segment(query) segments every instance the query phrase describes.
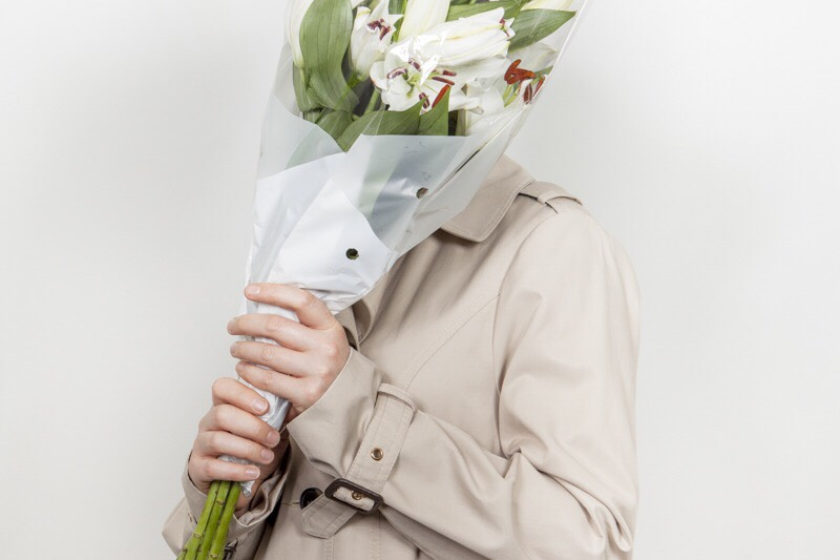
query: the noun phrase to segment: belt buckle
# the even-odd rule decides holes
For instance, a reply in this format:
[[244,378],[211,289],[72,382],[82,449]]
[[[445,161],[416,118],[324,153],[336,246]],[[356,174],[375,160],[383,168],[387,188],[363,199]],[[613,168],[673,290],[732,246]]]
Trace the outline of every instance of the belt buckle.
[[[377,510],[384,501],[381,495],[365,488],[344,478],[337,478],[331,482],[329,486],[324,490],[324,495],[333,500],[352,507],[364,514],[370,514]],[[352,492],[360,494],[374,502],[373,506],[369,510],[358,507],[338,497],[335,497],[335,493],[341,488],[346,488]]]

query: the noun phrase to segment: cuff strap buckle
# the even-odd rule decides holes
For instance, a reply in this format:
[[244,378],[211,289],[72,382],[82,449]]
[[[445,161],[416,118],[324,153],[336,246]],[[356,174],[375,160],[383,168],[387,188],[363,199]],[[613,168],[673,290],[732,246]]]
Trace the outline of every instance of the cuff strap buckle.
[[[381,495],[343,478],[339,478],[332,481],[328,487],[324,490],[324,495],[333,500],[341,503],[353,507],[363,514],[370,514],[377,510],[384,501]],[[335,493],[341,488],[346,488],[351,491],[354,499],[368,498],[373,502],[373,506],[369,509],[365,509],[350,503],[346,500],[335,496]]]

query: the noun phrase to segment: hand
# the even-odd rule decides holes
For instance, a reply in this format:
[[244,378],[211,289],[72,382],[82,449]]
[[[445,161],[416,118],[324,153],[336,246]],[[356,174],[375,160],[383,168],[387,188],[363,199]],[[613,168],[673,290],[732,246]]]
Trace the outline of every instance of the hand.
[[[252,489],[252,497],[261,483],[275,472],[288,444],[288,440],[257,416],[268,411],[268,402],[256,392],[233,378],[218,378],[212,386],[212,407],[199,423],[199,432],[194,443],[188,466],[189,476],[195,486],[204,493],[208,492],[212,480],[256,481]],[[220,455],[228,455],[252,461],[256,465],[246,465],[220,460]],[[248,507],[251,498],[241,495],[237,504],[237,514]]]
[[260,283],[247,286],[244,294],[251,300],[294,311],[300,322],[273,314],[246,314],[233,318],[228,325],[228,333],[267,338],[278,344],[258,342],[236,342],[231,347],[231,354],[240,360],[236,365],[236,372],[244,379],[253,385],[290,401],[291,407],[287,422],[311,406],[324,394],[343,368],[350,354],[350,348],[343,328],[322,301],[308,291],[284,284]]

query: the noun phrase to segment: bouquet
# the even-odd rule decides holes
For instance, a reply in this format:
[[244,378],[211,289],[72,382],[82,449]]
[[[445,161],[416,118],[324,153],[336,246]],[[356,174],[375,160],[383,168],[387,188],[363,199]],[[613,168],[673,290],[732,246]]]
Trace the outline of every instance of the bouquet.
[[[539,95],[576,22],[574,0],[289,0],[286,37],[264,123],[254,208],[254,234],[246,269],[247,281],[289,283],[314,292],[336,314],[366,295],[397,259],[465,208],[524,120],[528,109]],[[217,480],[211,485],[202,514],[178,559],[222,559],[227,532],[240,492],[250,493],[251,484]],[[257,388],[271,405],[263,420],[280,429],[289,403]],[[244,299],[243,312],[289,314],[284,310]]]

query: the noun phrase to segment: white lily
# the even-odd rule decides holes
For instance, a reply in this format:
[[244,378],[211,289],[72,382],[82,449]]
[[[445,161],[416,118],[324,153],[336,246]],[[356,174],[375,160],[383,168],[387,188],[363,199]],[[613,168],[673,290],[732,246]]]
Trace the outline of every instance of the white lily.
[[494,87],[483,89],[472,86],[467,86],[467,94],[477,99],[477,105],[465,111],[463,116],[466,134],[484,134],[497,128],[497,123],[514,114],[520,107],[505,106],[504,100],[498,89]]
[[450,0],[408,0],[406,5],[404,18],[400,27],[399,36],[400,40],[408,39],[424,32],[445,21],[450,5]]
[[305,15],[313,0],[289,0],[287,13],[285,30],[287,39],[291,49],[295,65],[299,67],[303,67],[303,58],[300,43],[300,29]]
[[492,10],[442,23],[413,39],[413,48],[422,58],[436,58],[441,66],[456,66],[506,54],[514,33],[510,26],[510,22],[504,19],[504,9],[499,8]]
[[521,9],[521,11],[534,9],[555,10],[568,10],[573,3],[573,0],[531,0],[524,5]]
[[491,84],[482,84],[483,90],[471,85],[466,88],[467,95],[477,97],[477,105],[464,113],[465,133],[470,134],[482,134],[497,129],[500,124],[514,117],[536,98],[544,85],[545,72],[556,62],[559,52],[542,43],[535,43],[529,46],[509,53],[506,62],[506,71]]
[[405,110],[419,101],[423,103],[423,110],[428,110],[437,103],[445,86],[449,88],[449,110],[477,107],[478,101],[475,95],[467,95],[465,86],[478,83],[483,80],[492,80],[502,75],[508,64],[504,57],[513,33],[502,17],[504,11],[500,8],[454,21],[441,23],[421,35],[401,41],[391,46],[383,61],[375,62],[371,68],[370,75],[373,82],[381,91],[382,101],[393,110]]
[[387,48],[391,43],[395,28],[394,24],[403,16],[399,14],[389,14],[388,9],[388,0],[382,0],[372,10],[365,6],[360,6],[357,10],[350,41],[350,61],[355,72],[359,77],[366,78],[373,63],[383,59]]

